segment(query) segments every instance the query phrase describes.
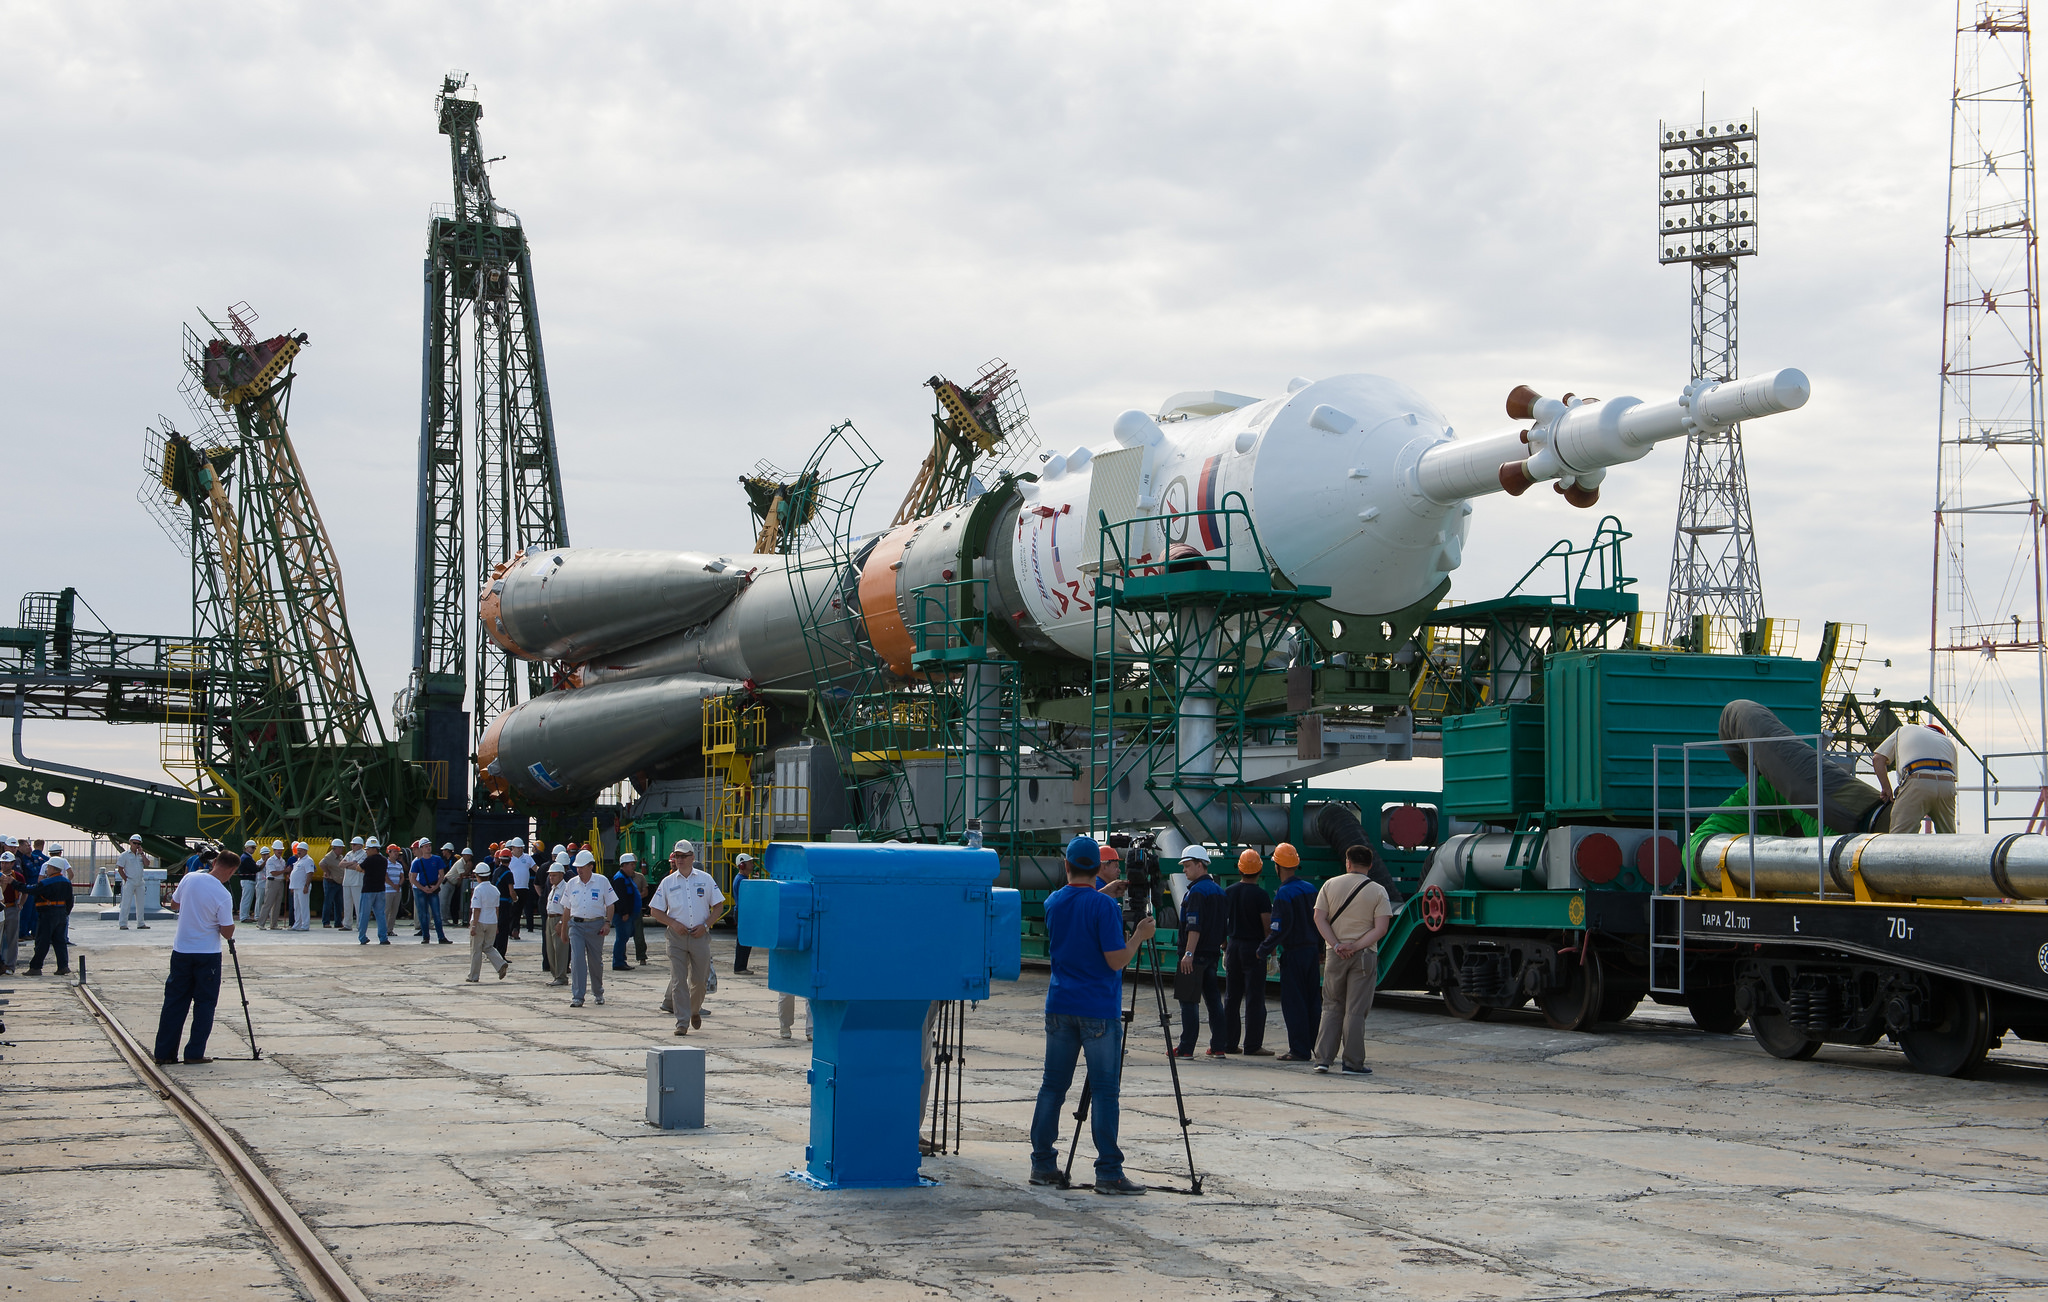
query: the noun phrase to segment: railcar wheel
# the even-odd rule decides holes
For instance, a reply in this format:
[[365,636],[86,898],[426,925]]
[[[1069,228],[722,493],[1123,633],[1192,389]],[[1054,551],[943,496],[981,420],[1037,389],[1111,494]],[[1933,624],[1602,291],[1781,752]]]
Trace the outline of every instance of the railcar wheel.
[[1684,1002],[1697,1027],[1703,1031],[1716,1034],[1734,1034],[1748,1018],[1735,1005],[1733,988],[1727,987],[1714,987],[1693,992],[1686,996]]
[[1477,1002],[1464,994],[1454,982],[1443,987],[1442,996],[1447,1012],[1463,1021],[1483,1021],[1488,1019],[1493,1011],[1491,1007]]
[[1920,1072],[1942,1076],[1971,1076],[1981,1064],[1989,1048],[1992,1028],[1987,994],[1981,987],[1943,980],[1934,991],[1941,1011],[1941,1021],[1932,1028],[1905,1031],[1896,1037],[1909,1063]]
[[1821,1041],[1809,1037],[1803,1029],[1793,1025],[1788,1017],[1780,1012],[1759,1010],[1750,1016],[1749,1020],[1753,1034],[1759,1044],[1775,1057],[1790,1061],[1804,1061],[1812,1058],[1821,1046]]
[[1607,980],[1600,1005],[1599,1020],[1605,1022],[1618,1022],[1627,1020],[1633,1013],[1647,992],[1643,986],[1626,982],[1620,975],[1614,975]]
[[1602,1005],[1604,981],[1598,950],[1587,949],[1583,964],[1573,960],[1578,956],[1564,956],[1563,966],[1567,979],[1565,985],[1537,996],[1538,1006],[1548,1025],[1557,1030],[1588,1030],[1598,1021]]

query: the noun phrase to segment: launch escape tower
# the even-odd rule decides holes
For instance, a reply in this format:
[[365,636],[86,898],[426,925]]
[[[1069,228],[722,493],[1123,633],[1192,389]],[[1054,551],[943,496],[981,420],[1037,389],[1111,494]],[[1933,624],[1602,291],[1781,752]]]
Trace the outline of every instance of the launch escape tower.
[[[454,204],[433,209],[424,268],[425,294],[413,673],[396,711],[415,755],[449,776],[436,804],[436,840],[466,833],[471,807],[469,754],[490,719],[550,686],[547,665],[521,663],[473,628],[476,590],[492,579],[492,568],[520,552],[568,545],[568,538],[530,252],[520,219],[493,197],[478,126],[483,106],[464,94],[467,74],[450,73],[437,99],[439,130],[449,140]],[[465,437],[465,411],[474,425],[473,448]],[[486,809],[488,799],[478,787],[475,808]],[[465,334],[472,354],[466,369],[463,356]]]
[[[1694,384],[1738,375],[1738,270],[1741,259],[1757,253],[1757,117],[1754,111],[1735,121],[1708,120],[1692,126],[1659,125],[1659,262],[1690,266],[1692,374]],[[1671,563],[1665,638],[1698,651],[1710,650],[1712,626],[1719,622],[1737,644],[1757,631],[1765,613],[1739,424],[1716,432],[1696,431],[1687,437]]]
[[[1937,706],[1991,752],[2017,752],[2024,770],[2039,767],[2048,738],[2048,645],[2043,636],[2042,535],[2048,476],[2044,447],[2038,252],[2028,5],[1959,3],[1952,107],[1930,641],[1930,691]],[[2048,798],[2048,767],[2042,768],[2035,813]]]

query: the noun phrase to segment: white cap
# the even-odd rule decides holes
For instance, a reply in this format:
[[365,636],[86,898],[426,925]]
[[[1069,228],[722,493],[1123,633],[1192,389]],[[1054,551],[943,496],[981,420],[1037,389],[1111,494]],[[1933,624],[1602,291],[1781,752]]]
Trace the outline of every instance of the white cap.
[[460,852],[461,857],[475,858],[475,853],[472,848],[465,847]]
[[141,843],[143,840],[142,834],[132,834],[128,839],[129,843]]
[[257,842],[253,840],[245,841],[245,849],[250,848],[256,848]]
[[11,863],[15,862],[15,856],[10,852],[4,851],[0,851],[0,863]]
[[635,863],[639,862],[636,854],[631,851],[626,851],[620,855],[618,861],[622,864],[630,862]]
[[490,869],[484,864],[480,863],[474,866],[473,873],[479,877],[488,877]]
[[349,844],[353,846],[361,846],[365,844],[364,838],[360,836],[351,837]]
[[1184,849],[1179,856],[1179,862],[1197,861],[1206,865],[1211,862],[1211,856],[1206,847],[1199,844],[1191,844]]
[[570,864],[571,860],[565,849],[557,848],[553,855],[552,862],[557,865],[561,865],[565,866]]
[[567,876],[567,869],[563,861],[556,861],[551,863],[547,867],[546,872],[551,875]]
[[754,856],[745,853],[741,853],[734,858],[733,862],[735,866],[754,863]]
[[583,850],[578,853],[574,861],[574,866],[579,867],[596,864],[595,856],[588,850]]
[[453,851],[454,847],[452,842],[447,843],[443,843],[440,849],[444,851]]
[[686,839],[675,842],[670,855],[679,854],[695,856],[695,847],[691,841]]
[[523,838],[516,836],[507,840],[504,844],[509,847],[516,847],[524,849],[527,844]]
[[553,854],[560,855],[566,852],[566,848],[563,844],[558,844],[553,847]]

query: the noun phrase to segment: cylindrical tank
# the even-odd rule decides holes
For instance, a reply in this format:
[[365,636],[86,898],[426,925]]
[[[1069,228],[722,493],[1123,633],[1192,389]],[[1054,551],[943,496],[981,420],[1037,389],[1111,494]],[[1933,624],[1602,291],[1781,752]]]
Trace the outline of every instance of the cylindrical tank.
[[2040,834],[1927,835],[1878,833],[1814,838],[1715,835],[1703,842],[1698,858],[1698,873],[1709,887],[1720,890],[1725,876],[1739,892],[1749,889],[1753,851],[1756,889],[1760,892],[1811,894],[1824,876],[1829,891],[1852,895],[1857,872],[1873,894],[1911,898],[2002,898],[2034,900],[2048,898],[2048,837]]
[[735,559],[697,552],[636,551],[588,548],[557,548],[530,554],[520,553],[485,586],[478,609],[488,635],[498,646],[524,659],[579,661],[701,623],[729,603],[760,564],[780,558],[744,556]]
[[479,780],[498,798],[514,795],[542,803],[573,803],[620,779],[700,744],[704,699],[744,690],[740,681],[690,674],[545,693],[506,711],[491,722],[478,747]]
[[1499,833],[1469,833],[1451,836],[1440,845],[1430,860],[1428,871],[1417,893],[1433,884],[1447,891],[1468,889],[1468,873],[1480,889],[1511,890],[1542,882],[1547,861],[1547,838]]

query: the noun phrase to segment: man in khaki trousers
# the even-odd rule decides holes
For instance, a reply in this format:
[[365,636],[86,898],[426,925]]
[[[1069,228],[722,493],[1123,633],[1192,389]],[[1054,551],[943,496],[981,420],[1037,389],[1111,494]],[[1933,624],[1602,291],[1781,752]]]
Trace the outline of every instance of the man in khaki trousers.
[[1327,1075],[1342,1043],[1342,1073],[1348,1075],[1371,1074],[1364,1061],[1364,1024],[1372,1003],[1377,975],[1377,944],[1391,924],[1392,908],[1385,889],[1367,876],[1373,864],[1372,850],[1362,844],[1346,850],[1344,875],[1326,881],[1318,893],[1313,912],[1314,922],[1329,949],[1324,969],[1321,1020],[1313,1058],[1315,1072]]
[[725,899],[710,875],[694,869],[694,846],[687,840],[676,841],[670,856],[671,871],[656,888],[650,904],[650,917],[666,929],[672,974],[662,1009],[676,1015],[675,1036],[682,1036],[701,1025],[701,1011],[711,964],[709,932],[723,914]]

